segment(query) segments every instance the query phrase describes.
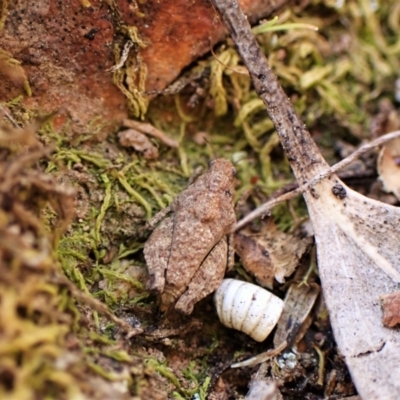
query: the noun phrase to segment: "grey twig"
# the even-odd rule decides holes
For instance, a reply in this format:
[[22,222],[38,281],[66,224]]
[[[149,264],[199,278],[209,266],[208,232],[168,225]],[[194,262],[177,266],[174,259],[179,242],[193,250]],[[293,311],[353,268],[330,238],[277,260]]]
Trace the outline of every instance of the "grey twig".
[[292,104],[283,90],[274,74],[271,70],[265,57],[252,32],[246,17],[240,8],[236,0],[212,0],[231,36],[248,70],[256,91],[265,104],[269,115],[274,124],[295,175],[300,185],[304,184],[311,178],[329,167],[321,155],[315,143],[306,129],[304,124],[298,116]]
[[247,215],[236,224],[234,228],[234,231],[238,230],[255,219],[264,215],[269,212],[272,208],[281,203],[289,200],[307,191],[319,182],[349,165],[358,158],[369,151],[386,143],[396,138],[400,137],[400,130],[394,131],[384,135],[362,146],[347,157],[331,167],[326,171],[314,177],[307,182],[296,189],[275,198],[263,204]]

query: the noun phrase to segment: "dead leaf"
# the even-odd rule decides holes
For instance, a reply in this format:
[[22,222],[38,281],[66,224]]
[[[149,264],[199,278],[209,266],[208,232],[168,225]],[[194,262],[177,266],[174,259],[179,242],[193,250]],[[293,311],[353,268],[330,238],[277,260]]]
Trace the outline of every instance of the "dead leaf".
[[[351,190],[334,176],[321,182],[314,190],[315,199],[311,193],[304,194],[315,232],[318,258],[318,265],[326,302],[336,341],[341,352],[345,358],[356,386],[363,398],[386,399],[396,399],[400,394],[400,371],[396,367],[400,361],[400,334],[383,326],[381,322],[382,316],[379,301],[380,293],[390,293],[397,290],[400,279],[400,255],[397,250],[400,239],[400,210],[396,208],[365,197]],[[347,194],[343,199],[334,196],[331,191],[335,185],[341,185]]]
[[393,140],[382,146],[382,148],[379,154],[378,163],[378,172],[383,185],[385,191],[392,192],[400,201],[400,138],[398,138]]
[[269,253],[262,245],[258,243],[256,239],[241,233],[236,233],[234,236],[234,246],[236,253],[240,256],[242,264],[246,271],[255,277],[257,282],[262,286],[272,289],[274,277],[274,270]]
[[241,258],[243,265],[247,272],[254,276],[260,285],[272,289],[274,277],[280,283],[284,283],[284,278],[292,275],[298,265],[300,260],[307,250],[312,242],[312,238],[300,238],[292,234],[287,234],[279,230],[271,218],[269,219],[260,232],[255,233],[247,229],[235,234],[235,249]]

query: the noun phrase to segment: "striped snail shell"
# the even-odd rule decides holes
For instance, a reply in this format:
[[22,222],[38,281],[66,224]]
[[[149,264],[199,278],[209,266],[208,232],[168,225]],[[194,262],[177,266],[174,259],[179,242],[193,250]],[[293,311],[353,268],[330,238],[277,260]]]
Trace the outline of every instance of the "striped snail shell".
[[220,321],[227,327],[236,329],[245,333],[252,337],[256,341],[260,342],[264,341],[276,324],[282,312],[284,302],[279,298],[268,291],[260,287],[250,283],[233,279],[224,279],[214,295],[214,301]]

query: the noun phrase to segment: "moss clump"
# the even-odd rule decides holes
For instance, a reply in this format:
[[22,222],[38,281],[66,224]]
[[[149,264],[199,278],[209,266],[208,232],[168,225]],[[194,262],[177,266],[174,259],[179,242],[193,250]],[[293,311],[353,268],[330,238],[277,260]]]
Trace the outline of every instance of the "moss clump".
[[[49,156],[49,150],[40,146],[35,136],[33,126],[24,130],[0,125],[0,313],[0,398],[21,399],[53,397],[59,394],[61,398],[79,398],[83,392],[77,383],[77,376],[70,372],[79,362],[79,354],[69,350],[68,335],[71,331],[74,317],[72,299],[67,299],[65,292],[54,280],[60,270],[53,253],[58,239],[70,221],[72,214],[73,192],[61,185],[38,168],[39,160]],[[42,216],[51,209],[53,217],[51,223],[46,223]]]

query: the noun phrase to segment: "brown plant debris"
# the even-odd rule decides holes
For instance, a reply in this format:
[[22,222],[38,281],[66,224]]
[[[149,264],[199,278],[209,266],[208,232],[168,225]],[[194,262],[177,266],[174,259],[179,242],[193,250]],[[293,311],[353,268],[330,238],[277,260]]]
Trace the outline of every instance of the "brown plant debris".
[[383,145],[379,155],[378,164],[378,169],[380,180],[382,181],[384,188],[387,192],[392,192],[400,201],[400,138],[397,138]]
[[284,283],[284,278],[292,275],[298,265],[300,260],[311,245],[312,238],[301,238],[292,234],[287,234],[278,230],[272,219],[268,219],[267,223],[263,224],[262,228],[257,232],[253,232],[248,227],[235,234],[235,250],[240,256],[243,266],[250,274],[254,276],[260,285],[271,289],[275,278],[280,283]]
[[302,338],[305,332],[302,326],[306,323],[308,329],[310,324],[307,325],[307,320],[320,292],[320,287],[317,283],[303,284],[292,283],[286,293],[283,311],[277,325],[277,329],[274,338],[274,346],[278,347],[281,343],[286,342],[289,347],[298,343]]
[[382,322],[386,327],[391,328],[395,327],[396,325],[400,323],[400,292],[396,292],[387,294],[381,296],[383,314],[383,318]]
[[156,128],[152,124],[148,123],[141,122],[129,119],[125,119],[123,122],[124,126],[144,133],[148,135],[158,139],[163,143],[168,146],[174,148],[178,148],[179,145],[178,142],[171,138],[164,132]]
[[142,133],[136,130],[132,129],[128,129],[120,132],[118,134],[119,141],[122,146],[127,147],[133,147],[137,151],[143,153],[143,157],[149,160],[158,158],[158,151],[157,147],[152,144],[150,140]]

